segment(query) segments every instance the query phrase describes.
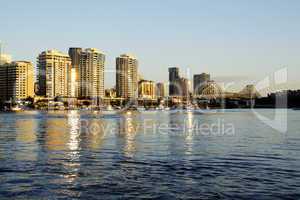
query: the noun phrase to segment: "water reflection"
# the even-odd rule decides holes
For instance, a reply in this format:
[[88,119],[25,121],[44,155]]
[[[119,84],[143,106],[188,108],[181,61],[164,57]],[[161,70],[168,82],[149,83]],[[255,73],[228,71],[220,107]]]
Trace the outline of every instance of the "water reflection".
[[135,141],[139,126],[138,127],[138,122],[136,118],[136,115],[128,114],[123,114],[119,121],[119,136],[124,139],[124,154],[129,157],[133,157],[135,152],[136,152],[136,141]]
[[[178,198],[187,199],[199,196],[199,190],[204,191],[199,198],[207,199],[223,197],[235,197],[239,199],[251,198],[255,194],[268,194],[267,198],[272,197],[285,198],[288,193],[291,200],[299,190],[300,159],[299,112],[290,112],[290,125],[288,134],[284,135],[271,129],[251,115],[243,112],[211,115],[194,115],[190,113],[180,113],[162,112],[158,114],[141,113],[137,116],[133,115],[97,117],[78,111],[69,111],[65,112],[41,112],[34,114],[0,113],[0,150],[2,154],[0,165],[1,179],[0,196],[15,199],[45,199],[49,198],[58,199],[100,199],[119,199],[122,194],[129,198],[158,198],[160,194],[164,194],[162,198],[171,199]],[[196,135],[193,127],[195,122],[208,123],[216,122],[220,117],[224,117],[226,121],[234,123],[238,134],[233,137]],[[145,133],[143,127],[144,118],[150,121],[147,128],[154,124],[150,120],[164,124],[169,125],[164,132],[154,132],[150,127]],[[86,128],[82,128],[82,120],[89,124]],[[98,131],[91,133],[89,129]],[[103,126],[106,130],[97,128]],[[170,130],[170,125],[176,128]],[[114,125],[116,129],[109,129]],[[243,193],[239,191],[248,191]]]
[[193,152],[194,137],[196,133],[195,130],[195,124],[196,122],[195,117],[193,112],[184,112],[180,113],[169,113],[169,122],[168,141],[168,145],[169,153],[171,154],[178,153],[182,154],[191,155]]
[[79,149],[80,137],[80,116],[78,112],[79,111],[73,110],[68,113],[68,122],[70,137],[68,144],[69,149],[72,151],[76,151],[76,153]]
[[78,174],[80,167],[80,116],[78,112],[79,111],[71,110],[73,111],[69,111],[67,116],[68,122],[68,127],[69,139],[67,144],[68,150],[67,152],[66,150],[66,158],[65,156],[66,161],[64,163],[64,167],[65,169],[68,173],[64,175],[64,178],[66,182],[70,183],[75,181],[78,176]]
[[106,121],[100,118],[101,119],[89,119],[86,126],[81,129],[82,131],[82,133],[85,137],[86,141],[84,142],[87,146],[90,149],[97,150],[95,149],[100,149],[105,139],[105,137],[109,135],[109,132],[110,130]]
[[195,132],[194,127],[194,116],[192,112],[187,112],[185,123],[185,136],[186,150],[186,154],[191,154],[193,151],[193,137]]
[[37,128],[37,121],[33,119],[23,120],[25,119],[18,119],[20,120],[16,120],[15,124],[16,138],[17,143],[16,148],[15,155],[17,160],[24,160],[35,161],[37,158],[38,147],[39,147],[37,143],[37,134],[36,136]]
[[67,129],[66,124],[68,124],[68,119],[66,118],[50,118],[46,119],[45,120],[45,147],[50,151],[57,151],[68,150],[69,146],[69,134]]
[[45,152],[42,157],[39,158],[40,162],[44,162],[46,166],[47,165],[54,166],[58,166],[52,170],[59,174],[59,176],[49,179],[49,184],[69,184],[74,182],[78,177],[81,165],[80,159],[81,157],[81,150],[80,146],[81,141],[80,136],[80,114],[76,111],[69,111],[67,112],[48,112],[45,117],[41,121],[39,127],[41,138],[44,140],[41,140],[41,144]]

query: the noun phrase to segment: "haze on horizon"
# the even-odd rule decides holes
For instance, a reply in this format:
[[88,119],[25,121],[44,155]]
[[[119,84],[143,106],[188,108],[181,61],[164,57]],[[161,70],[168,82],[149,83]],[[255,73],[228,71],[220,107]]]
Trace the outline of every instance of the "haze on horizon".
[[[205,72],[210,73],[218,82],[235,82],[231,90],[238,90],[246,84],[261,80],[283,67],[287,67],[288,73],[288,83],[281,87],[295,89],[300,88],[300,82],[298,77],[300,73],[300,24],[300,1],[294,0],[282,1],[278,0],[262,1],[236,1],[232,0],[224,1],[206,1],[190,0],[184,1],[166,0],[140,1],[136,0],[120,1],[115,0],[107,1],[98,1],[94,0],[77,2],[69,0],[61,1],[56,0],[48,1],[27,0],[29,1],[0,0],[0,40],[4,43],[5,53],[11,54],[14,60],[28,60],[34,63],[38,54],[47,49],[57,49],[63,52],[67,53],[69,47],[98,48],[106,53],[106,70],[111,71],[115,70],[115,58],[123,53],[131,53],[137,56],[140,65],[139,69],[144,78],[156,81],[167,81],[168,75],[168,67],[179,66],[182,74],[191,79],[193,74]],[[106,73],[105,87],[114,86],[115,80],[114,72]]]

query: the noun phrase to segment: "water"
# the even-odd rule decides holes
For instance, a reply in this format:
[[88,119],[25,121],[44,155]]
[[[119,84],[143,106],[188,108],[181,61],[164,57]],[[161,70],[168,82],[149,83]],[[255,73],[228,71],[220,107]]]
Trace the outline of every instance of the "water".
[[[74,111],[46,112],[33,111],[21,113],[0,113],[0,199],[102,199],[122,199],[145,198],[168,199],[184,199],[188,198],[207,199],[300,199],[300,112],[291,110],[287,113],[288,131],[284,133],[270,127],[262,121],[250,110],[228,110],[224,113],[220,112],[207,114],[191,113],[156,112],[144,112],[139,114],[123,115],[110,115],[102,116],[96,113]],[[257,110],[262,114],[269,117],[275,114],[274,110]]]

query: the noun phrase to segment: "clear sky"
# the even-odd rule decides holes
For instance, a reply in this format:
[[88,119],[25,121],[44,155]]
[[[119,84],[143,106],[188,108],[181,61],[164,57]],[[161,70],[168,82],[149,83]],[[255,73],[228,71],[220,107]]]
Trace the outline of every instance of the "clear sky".
[[[115,69],[115,56],[128,52],[137,56],[140,63],[140,72],[144,78],[157,81],[166,81],[168,76],[168,66],[179,66],[183,74],[188,67],[189,74],[208,72],[218,81],[232,81],[237,82],[236,89],[243,84],[257,81],[283,67],[288,67],[289,88],[300,88],[299,76],[300,72],[300,1],[296,0],[209,0],[205,1],[197,0],[114,0],[105,1],[97,0],[78,1],[72,0],[52,0],[47,1],[35,0],[0,0],[0,39],[5,45],[5,52],[11,54],[15,60],[30,60],[35,63],[38,53],[44,50],[53,48],[66,52],[70,46],[89,47],[95,47],[105,52],[107,56],[106,69]],[[114,74],[109,72],[106,76],[106,87],[114,85]]]

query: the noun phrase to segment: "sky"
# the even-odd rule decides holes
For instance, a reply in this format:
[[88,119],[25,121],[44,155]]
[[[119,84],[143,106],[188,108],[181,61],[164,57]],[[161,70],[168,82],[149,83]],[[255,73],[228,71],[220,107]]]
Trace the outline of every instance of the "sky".
[[107,88],[115,85],[115,58],[119,55],[125,53],[132,53],[138,58],[140,74],[146,79],[157,81],[168,81],[168,67],[179,67],[183,76],[190,78],[195,74],[204,72],[209,73],[218,82],[232,83],[229,89],[238,90],[248,83],[256,83],[268,77],[272,77],[276,71],[283,68],[287,69],[288,82],[283,87],[288,87],[292,89],[300,88],[299,76],[300,72],[300,1],[296,0],[248,0],[162,0],[122,0],[111,0],[107,1],[97,0],[78,1],[70,0],[54,0],[50,1],[30,0],[23,1],[11,0],[0,0],[0,40],[3,44],[5,53],[11,54],[14,60],[29,60],[36,64],[36,57],[42,51],[49,49],[56,49],[66,53],[69,47],[98,48],[106,53],[106,74],[105,84]]

